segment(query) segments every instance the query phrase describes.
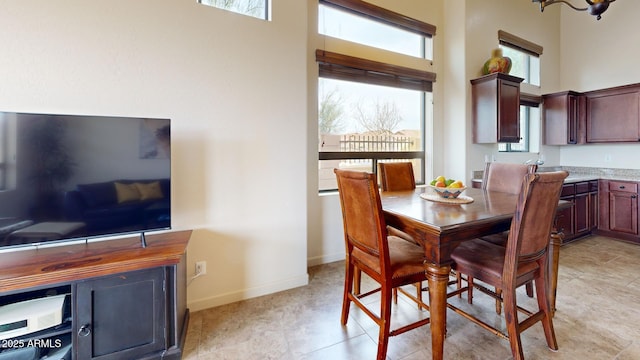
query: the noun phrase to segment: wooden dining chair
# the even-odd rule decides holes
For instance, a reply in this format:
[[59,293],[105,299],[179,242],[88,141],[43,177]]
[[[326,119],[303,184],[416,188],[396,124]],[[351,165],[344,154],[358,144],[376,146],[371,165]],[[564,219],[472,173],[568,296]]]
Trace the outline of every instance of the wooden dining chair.
[[[509,340],[514,359],[524,359],[520,334],[539,320],[542,324],[547,344],[552,351],[558,349],[553,326],[551,306],[549,300],[549,281],[548,264],[549,258],[548,245],[563,182],[568,175],[567,171],[527,174],[522,182],[514,217],[511,224],[506,247],[496,245],[490,242],[479,239],[463,242],[452,253],[453,267],[458,273],[466,274],[468,282],[467,289],[473,289],[475,279],[502,290],[501,294],[491,294],[503,303],[507,334],[455,306],[448,303],[450,309],[497,335]],[[534,281],[538,308],[537,312],[533,313],[525,310],[517,305],[516,296],[516,288],[530,281]],[[528,315],[525,320],[519,322],[518,315],[519,310]]]
[[[380,180],[380,187],[383,192],[390,191],[405,191],[416,189],[415,177],[412,162],[380,162],[378,165]],[[394,289],[393,294],[394,302],[397,302],[397,297],[398,291],[416,302],[419,309],[422,309],[423,300],[422,293],[423,292],[422,283],[415,283],[416,292],[415,296],[401,288]],[[414,243],[418,244],[409,234],[387,225],[388,233]],[[360,284],[359,272],[357,272],[356,283]]]
[[416,188],[415,177],[412,162],[380,162],[378,165],[382,191],[397,191],[412,190]]
[[[485,167],[482,186],[483,190],[503,192],[517,195],[520,191],[523,179],[526,174],[534,174],[537,170],[537,164],[531,164],[507,163],[493,162],[486,162]],[[506,244],[509,231],[499,233],[481,237],[482,240],[504,247]],[[526,284],[527,289],[527,293],[531,298],[533,295],[533,287],[531,283]],[[501,302],[496,300],[496,313],[501,314]],[[468,300],[471,305],[473,294],[472,288],[468,295]],[[461,278],[458,273],[457,278],[459,283],[458,288],[461,287]],[[496,288],[494,291],[500,295],[501,289]]]
[[484,170],[482,188],[488,191],[496,191],[514,194],[518,194],[521,188],[522,180],[525,174],[534,174],[537,170],[537,164],[531,164],[507,163],[493,162],[487,162]]
[[[335,169],[343,218],[344,234],[346,248],[345,275],[341,321],[343,325],[347,324],[351,302],[353,302],[379,326],[377,360],[385,360],[389,337],[397,335],[429,323],[430,318],[424,318],[397,329],[391,330],[390,324],[392,301],[392,290],[399,287],[424,281],[426,277],[424,264],[425,258],[424,250],[418,245],[387,233],[378,187],[374,174],[361,172]],[[362,271],[378,283],[379,287],[365,293],[354,293],[353,286],[356,269]],[[381,295],[380,309],[378,315],[360,300],[379,291]],[[427,309],[427,304],[421,304]]]

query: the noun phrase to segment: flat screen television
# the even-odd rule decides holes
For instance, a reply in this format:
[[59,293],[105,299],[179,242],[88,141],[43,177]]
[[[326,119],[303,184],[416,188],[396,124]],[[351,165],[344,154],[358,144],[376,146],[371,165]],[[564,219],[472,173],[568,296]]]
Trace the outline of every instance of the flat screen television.
[[0,249],[7,248],[40,245],[77,239],[89,239],[129,233],[143,233],[171,228],[171,206],[170,119],[155,118],[94,116],[0,112]]

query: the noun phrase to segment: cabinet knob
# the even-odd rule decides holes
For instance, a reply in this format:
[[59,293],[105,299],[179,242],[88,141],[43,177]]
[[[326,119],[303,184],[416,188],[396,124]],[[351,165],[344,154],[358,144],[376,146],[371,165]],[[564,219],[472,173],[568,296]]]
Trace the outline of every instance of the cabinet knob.
[[622,185],[618,187],[621,189],[625,189],[625,187],[626,186]]
[[81,326],[78,331],[78,336],[83,337],[89,336],[91,333],[91,328],[90,324],[86,324],[86,325]]
[[631,198],[634,199],[638,197],[636,195],[632,195]]

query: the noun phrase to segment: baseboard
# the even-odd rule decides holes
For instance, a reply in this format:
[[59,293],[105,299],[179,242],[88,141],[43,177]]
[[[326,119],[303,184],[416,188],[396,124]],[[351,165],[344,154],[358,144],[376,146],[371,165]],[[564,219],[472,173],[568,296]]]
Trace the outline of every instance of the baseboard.
[[[238,291],[198,300],[192,302],[188,302],[187,306],[191,312],[194,312],[243,300],[287,290],[298,287],[307,285],[309,281],[308,274],[273,284]],[[338,254],[324,255],[308,258],[307,262],[308,267],[320,265],[337,261],[343,261],[345,257],[344,253],[336,253]]]
[[291,289],[303,286],[308,285],[309,281],[309,276],[306,274],[283,281],[266,285],[237,291],[187,303],[191,313],[202,310],[240,301]]
[[315,257],[308,258],[307,262],[308,266],[308,267],[320,265],[329,263],[339,261],[345,260],[345,256],[344,251],[343,253],[327,255],[323,255]]

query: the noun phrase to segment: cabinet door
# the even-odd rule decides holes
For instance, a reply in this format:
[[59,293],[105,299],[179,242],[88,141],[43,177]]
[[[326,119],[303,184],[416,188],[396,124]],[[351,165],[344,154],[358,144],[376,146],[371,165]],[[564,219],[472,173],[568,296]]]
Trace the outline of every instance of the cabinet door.
[[495,73],[471,80],[472,90],[473,143],[494,143],[498,142],[511,143],[520,142],[519,114],[520,90],[520,83],[524,79],[500,73]]
[[589,228],[590,232],[598,227],[598,212],[599,208],[598,199],[599,196],[597,191],[595,192],[589,192],[589,224],[590,224]]
[[609,226],[611,231],[621,232],[634,235],[638,235],[638,198],[637,193],[616,191],[611,191],[609,194]]
[[609,188],[609,180],[599,180],[598,189],[599,187],[598,196],[598,208],[599,206],[598,215],[598,221],[597,230],[606,232],[610,231],[609,224],[609,197],[610,193]]
[[625,88],[616,88],[593,92],[587,96],[587,131],[586,136],[587,142],[635,142],[640,141],[640,93],[636,87]]
[[164,281],[164,268],[154,268],[85,281],[77,284],[75,311],[73,327],[78,339],[74,345],[76,359],[94,359],[109,360],[140,359],[143,355],[163,351],[166,344],[165,326],[166,320]]
[[584,129],[585,97],[579,93],[571,92],[565,92],[561,93],[544,95],[543,111],[544,131],[544,144],[549,145],[563,145],[584,143]]
[[497,131],[498,135],[498,142],[509,143],[516,143],[520,141],[520,129],[519,122],[520,106],[519,102],[520,92],[520,84],[504,80],[499,82],[499,102],[498,125]]
[[[563,233],[563,238],[565,241],[573,238],[575,233],[574,226],[574,217],[575,205],[570,206],[572,207],[565,208],[557,211],[556,216],[556,228],[558,231]],[[571,196],[569,197],[562,197],[561,200],[571,201],[572,202],[575,197]]]
[[589,195],[587,192],[582,194],[577,194],[574,201],[575,213],[575,230],[576,234],[587,233],[590,229],[590,217],[591,215],[589,211]]
[[575,183],[563,184],[560,199],[573,203],[570,207],[558,210],[556,214],[556,222],[555,226],[558,231],[563,233],[563,241],[567,241],[573,239],[575,235]]

